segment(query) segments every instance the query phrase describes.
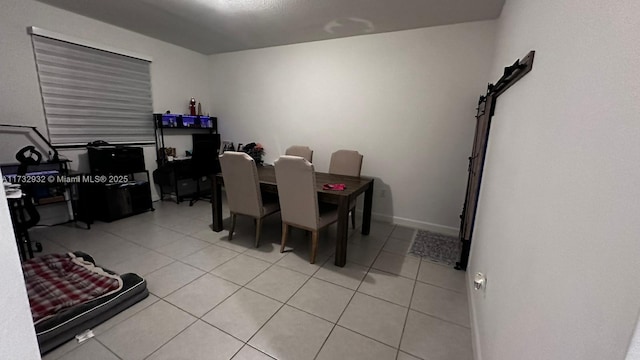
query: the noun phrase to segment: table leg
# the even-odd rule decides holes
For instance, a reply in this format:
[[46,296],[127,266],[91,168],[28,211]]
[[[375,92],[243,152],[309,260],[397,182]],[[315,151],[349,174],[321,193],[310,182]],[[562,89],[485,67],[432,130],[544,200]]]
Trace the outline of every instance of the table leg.
[[214,175],[212,178],[212,196],[211,201],[213,222],[212,227],[214,232],[219,232],[223,230],[222,209],[221,183],[218,181],[217,176]]
[[370,232],[371,219],[372,207],[372,202],[374,185],[374,181],[372,180],[369,187],[365,192],[364,206],[363,213],[363,220],[362,229],[361,233],[364,235],[368,235]]
[[339,196],[338,213],[337,234],[336,245],[335,266],[343,267],[346,263],[347,248],[349,215],[349,205],[350,201],[348,196]]

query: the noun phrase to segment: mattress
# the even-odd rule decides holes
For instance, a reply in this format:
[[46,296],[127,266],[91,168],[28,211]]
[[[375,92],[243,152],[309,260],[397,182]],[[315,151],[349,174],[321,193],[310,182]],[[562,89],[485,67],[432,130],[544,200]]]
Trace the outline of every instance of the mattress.
[[[137,275],[130,272],[119,276],[122,280],[122,287],[117,291],[84,303],[62,310],[54,315],[36,323],[35,329],[41,353],[43,354],[72,339],[78,334],[94,327],[112,317],[148,296],[146,280]],[[75,255],[95,264],[90,255],[75,251]],[[103,269],[108,273],[115,274],[111,270]]]

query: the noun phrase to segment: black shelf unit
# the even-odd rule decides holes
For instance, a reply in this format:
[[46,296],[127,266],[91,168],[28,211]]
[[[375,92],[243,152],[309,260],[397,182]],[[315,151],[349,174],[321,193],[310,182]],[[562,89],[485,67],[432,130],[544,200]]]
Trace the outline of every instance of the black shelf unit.
[[[121,147],[108,146],[104,147],[88,147],[91,176],[101,175],[106,177],[107,181],[103,183],[85,183],[81,185],[81,192],[80,199],[84,201],[83,205],[94,219],[109,222],[122,218],[138,214],[147,211],[153,211],[150,183],[150,172],[145,168],[143,151],[142,147]],[[135,174],[145,174],[145,180],[135,180]]]
[[[164,140],[164,132],[168,130],[179,130],[177,131],[186,130],[205,130],[210,132],[208,133],[218,133],[217,126],[217,117],[205,116],[193,116],[169,114],[158,114],[154,114],[154,123],[156,134],[156,150],[158,150],[165,147]],[[175,125],[173,126],[163,124],[163,116],[170,116],[176,119]],[[183,125],[188,122],[181,119],[184,117],[194,118],[193,125]],[[206,121],[200,119],[208,119],[209,126],[202,126],[201,124]]]
[[[156,152],[158,169],[154,171],[153,176],[155,184],[159,186],[160,192],[160,199],[164,200],[166,195],[174,195],[177,203],[179,203],[188,197],[198,197],[202,195],[209,194],[211,190],[211,185],[208,179],[205,181],[201,178],[194,179],[192,172],[192,159],[187,159],[169,161],[165,155],[164,151],[166,134],[181,135],[199,133],[218,134],[217,127],[217,117],[201,117],[206,120],[200,121],[201,116],[192,116],[172,114],[168,115],[175,118],[175,126],[171,126],[163,124],[163,117],[169,114],[154,114],[154,121],[156,141]],[[183,117],[194,121],[193,123],[186,121],[182,121]],[[201,123],[208,123],[209,126],[202,126]],[[189,126],[185,126],[184,123],[189,123]]]
[[125,183],[85,184],[83,189],[94,206],[88,205],[91,209],[91,214],[95,219],[108,222],[138,214],[146,211],[153,210],[150,192],[150,184],[148,180],[146,181],[141,181]]

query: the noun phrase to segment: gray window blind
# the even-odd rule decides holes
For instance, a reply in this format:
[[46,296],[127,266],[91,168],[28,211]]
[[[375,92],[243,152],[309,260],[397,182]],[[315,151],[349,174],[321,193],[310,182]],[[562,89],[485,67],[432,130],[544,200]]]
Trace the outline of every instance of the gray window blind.
[[83,145],[96,140],[102,140],[114,144],[137,143],[154,143],[155,139],[154,131],[150,75],[150,62],[144,60],[38,35],[32,33],[32,39],[48,131],[51,143],[57,146]]

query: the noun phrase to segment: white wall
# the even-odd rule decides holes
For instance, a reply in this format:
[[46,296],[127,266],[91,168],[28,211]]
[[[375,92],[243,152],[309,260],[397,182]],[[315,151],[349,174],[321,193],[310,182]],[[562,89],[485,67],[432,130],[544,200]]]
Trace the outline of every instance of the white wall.
[[640,151],[640,49],[638,45],[640,2],[634,1],[574,0],[556,1],[508,0],[500,17],[493,79],[499,78],[504,67],[534,48],[536,52],[533,70],[498,99],[491,131],[468,275],[480,271],[488,275],[486,293],[472,293],[474,335],[477,359],[491,360],[510,359],[624,359],[634,330],[640,306],[640,221],[639,155]]
[[377,178],[373,212],[382,217],[393,217],[396,222],[425,227],[436,224],[443,230],[457,232],[467,178],[467,162],[473,138],[475,107],[478,98],[485,90],[493,52],[494,22],[488,21],[355,37],[223,54],[212,56],[212,102],[221,120],[220,127],[223,140],[245,143],[255,141],[264,144],[267,163],[274,162],[290,144],[308,145],[313,149],[315,169],[327,171],[331,152],[344,148],[357,150],[365,155],[361,174]]
[[0,314],[0,354],[3,359],[40,359],[40,355],[37,342],[21,268],[16,242],[8,210],[7,201],[3,187],[0,191],[0,238],[0,289],[2,289],[2,296],[0,296],[0,309],[4,309]]
[[[188,113],[188,101],[192,96],[202,103],[203,112],[215,115],[211,104],[207,99],[211,98],[208,82],[202,79],[208,75],[209,64],[207,56],[129,31],[62,10],[31,0],[3,0],[0,15],[0,101],[2,112],[0,123],[19,124],[37,126],[41,132],[46,133],[46,128],[30,36],[26,30],[28,26],[36,26],[48,30],[153,57],[151,68],[152,90],[154,112],[164,112],[170,110],[175,113]],[[26,145],[23,137],[0,134],[0,162],[15,162],[14,155],[17,150]],[[183,135],[180,139],[168,140],[166,145],[176,147],[181,153],[190,148],[191,138]],[[151,170],[155,169],[155,151],[152,146],[145,150],[147,168]],[[63,152],[72,160],[87,158],[80,156],[77,151]],[[76,163],[71,167],[82,170],[89,167],[86,163]]]

